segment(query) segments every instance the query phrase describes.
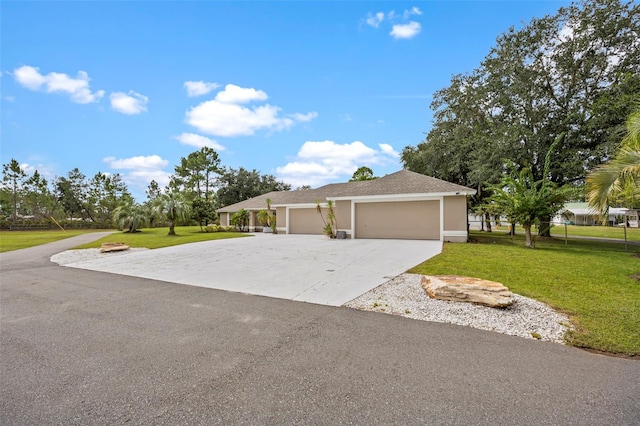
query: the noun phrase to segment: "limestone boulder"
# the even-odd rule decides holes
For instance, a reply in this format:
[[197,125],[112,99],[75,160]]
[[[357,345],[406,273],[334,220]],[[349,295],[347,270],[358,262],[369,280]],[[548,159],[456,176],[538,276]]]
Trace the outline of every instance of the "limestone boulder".
[[110,242],[108,243],[102,243],[101,245],[100,252],[103,253],[128,250],[130,247],[124,243],[118,242]]
[[508,288],[500,283],[471,277],[448,275],[440,275],[436,276],[422,276],[421,284],[430,298],[442,300],[461,302],[473,303],[491,307],[502,308],[512,305],[514,301],[513,295]]

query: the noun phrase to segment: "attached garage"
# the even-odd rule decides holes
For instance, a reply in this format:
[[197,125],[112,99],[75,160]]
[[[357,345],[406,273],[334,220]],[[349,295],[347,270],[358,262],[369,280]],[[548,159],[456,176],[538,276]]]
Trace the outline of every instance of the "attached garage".
[[[329,201],[334,205],[336,234],[349,238],[438,240],[449,242],[466,242],[468,238],[467,219],[467,197],[477,192],[473,189],[406,170],[402,170],[373,180],[328,184],[315,189],[270,192],[217,210],[222,222],[236,212],[242,209],[249,211],[252,217],[248,228],[250,232],[260,231],[255,216],[269,204],[277,215],[277,231],[281,233],[322,235]],[[316,207],[319,202],[322,207],[322,215],[318,214]]]
[[426,201],[379,202],[355,203],[355,238],[404,239],[440,240],[440,200],[428,200]]
[[[323,234],[324,223],[323,223],[322,218],[315,208],[291,208],[289,211],[289,216],[288,220],[289,226],[289,234],[316,234],[320,235]],[[326,214],[323,208],[323,214]]]

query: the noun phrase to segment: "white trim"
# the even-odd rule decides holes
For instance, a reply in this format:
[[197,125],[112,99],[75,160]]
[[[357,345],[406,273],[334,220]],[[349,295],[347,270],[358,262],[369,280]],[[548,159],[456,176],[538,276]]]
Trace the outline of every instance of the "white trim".
[[283,233],[288,233],[286,227],[277,227],[276,229],[278,233],[285,232]]
[[440,219],[439,217],[440,225],[440,236],[439,240],[442,241],[444,240],[444,196],[441,196],[439,201],[440,207],[440,215],[439,213]]
[[468,232],[466,231],[444,231],[444,236],[447,237],[466,237],[468,236]]
[[285,228],[286,230],[286,234],[289,234],[290,232],[290,208],[291,207],[287,206],[285,208],[285,216],[286,224]]
[[351,225],[350,223],[351,229],[351,239],[355,239],[356,238],[355,233],[355,202],[352,198],[351,203]]
[[[317,205],[316,203],[302,203],[298,204],[286,204],[272,205],[272,207],[277,207],[296,208],[312,208],[316,209]],[[326,203],[322,204],[321,202],[321,207],[326,207]]]

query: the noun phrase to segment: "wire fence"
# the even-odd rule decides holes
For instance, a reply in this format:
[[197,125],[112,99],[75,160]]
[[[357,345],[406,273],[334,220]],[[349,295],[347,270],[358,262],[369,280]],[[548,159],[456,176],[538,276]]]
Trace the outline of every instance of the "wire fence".
[[[606,241],[620,243],[624,243],[626,251],[629,245],[640,245],[640,228],[638,228],[637,222],[633,223],[628,222],[615,225],[601,226],[603,225],[577,225],[573,224],[568,221],[558,221],[556,220],[549,223],[549,229],[551,237],[564,239],[565,245],[568,245],[571,239],[584,239]],[[469,231],[478,231],[508,233],[512,233],[512,225],[506,221],[494,220],[489,221],[470,218],[468,221]],[[521,225],[516,224],[513,233],[515,235],[523,235],[525,231]],[[535,226],[532,228],[532,232],[536,237],[539,232],[539,227]]]

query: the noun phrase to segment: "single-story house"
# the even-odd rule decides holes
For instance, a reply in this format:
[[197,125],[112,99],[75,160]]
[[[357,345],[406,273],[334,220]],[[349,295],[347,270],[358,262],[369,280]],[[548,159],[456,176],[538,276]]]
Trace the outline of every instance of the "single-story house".
[[[327,201],[333,201],[338,231],[345,231],[347,238],[419,239],[455,242],[466,242],[468,237],[467,222],[467,196],[477,192],[473,189],[409,171],[402,170],[374,180],[329,184],[316,189],[272,192],[218,209],[221,225],[230,226],[232,214],[243,208],[250,212],[249,231],[260,231],[256,213],[266,208],[266,200],[271,199],[271,208],[275,211],[277,232],[289,234],[322,234],[324,226],[322,217],[326,217]],[[318,201],[322,207],[322,216],[316,211]]]
[[[594,225],[601,225],[603,217],[598,212],[586,203],[567,203],[554,219],[555,223],[562,223],[566,220],[570,224],[587,226]],[[622,208],[616,208],[610,207],[608,211],[607,220],[607,224],[613,226],[624,223],[626,219],[629,227],[638,227],[638,211]]]

